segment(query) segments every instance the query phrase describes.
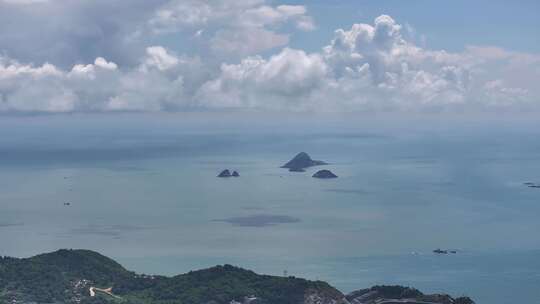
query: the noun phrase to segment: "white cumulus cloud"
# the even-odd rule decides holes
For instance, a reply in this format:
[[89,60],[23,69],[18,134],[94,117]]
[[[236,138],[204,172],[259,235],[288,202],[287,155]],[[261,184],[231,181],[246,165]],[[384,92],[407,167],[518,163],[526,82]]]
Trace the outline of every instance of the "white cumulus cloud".
[[194,0],[171,0],[161,6],[147,24],[154,33],[190,32],[196,36],[203,31],[210,37],[209,44],[211,49],[219,53],[246,55],[255,54],[268,49],[286,45],[289,41],[289,35],[279,31],[280,26],[290,23],[294,24],[297,28],[303,31],[309,31],[315,29],[314,19],[308,15],[306,7],[302,5],[284,5],[272,6],[261,0],[241,0],[237,1],[215,0],[204,1]]
[[203,105],[211,107],[256,108],[262,108],[281,109],[291,107],[303,106],[301,102],[305,103],[309,101],[315,91],[324,86],[324,82],[327,72],[327,67],[320,54],[307,54],[303,51],[286,48],[284,50],[266,60],[259,56],[246,58],[238,64],[222,64],[221,73],[219,77],[204,84],[199,91],[197,98]]
[[[383,15],[376,18],[373,24],[354,24],[349,30],[337,29],[333,40],[318,53],[308,54],[300,50],[286,49],[268,59],[258,57],[246,59],[237,64],[223,65],[219,77],[206,83],[199,92],[198,98],[215,106],[247,107],[265,109],[294,109],[332,111],[398,110],[415,111],[437,111],[507,107],[511,105],[524,106],[535,106],[534,96],[540,96],[521,86],[532,86],[523,81],[512,86],[502,85],[508,81],[493,79],[494,75],[513,75],[502,70],[494,74],[491,66],[495,60],[506,70],[515,65],[514,69],[522,69],[527,64],[539,64],[534,58],[490,48],[471,47],[461,53],[449,53],[443,50],[424,49],[405,39],[402,33],[402,26],[389,16]],[[528,67],[525,72],[530,79],[536,72]]]
[[[290,36],[276,31],[274,27],[287,22],[301,22],[308,17],[306,7],[290,5],[271,6],[260,0],[244,0],[228,6],[222,1],[179,1],[171,0],[158,7],[148,22],[161,29],[167,26],[184,28],[192,26],[197,38],[208,42],[211,47],[237,54],[226,57],[215,56],[210,52],[202,52],[198,55],[185,55],[171,48],[150,43],[136,53],[140,54],[134,64],[121,64],[101,54],[86,61],[80,61],[67,67],[50,63],[33,64],[0,54],[0,112],[74,112],[97,111],[168,111],[233,109],[238,110],[313,111],[455,111],[497,109],[540,110],[540,87],[536,84],[540,78],[540,55],[511,51],[491,46],[467,46],[462,52],[450,52],[425,48],[416,44],[404,33],[407,29],[388,15],[379,16],[371,23],[357,23],[346,29],[337,29],[327,44],[314,52],[285,47],[268,55],[242,55],[257,53],[287,44]],[[184,13],[192,19],[181,19]],[[156,17],[163,23],[158,27]],[[226,25],[217,29],[211,26]]]

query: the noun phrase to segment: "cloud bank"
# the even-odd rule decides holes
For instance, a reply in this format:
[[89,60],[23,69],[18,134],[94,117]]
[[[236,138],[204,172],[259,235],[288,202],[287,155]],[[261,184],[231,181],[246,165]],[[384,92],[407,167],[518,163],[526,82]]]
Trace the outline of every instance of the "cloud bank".
[[[515,52],[496,47],[468,46],[461,53],[421,48],[404,33],[404,27],[390,16],[382,15],[369,23],[357,23],[346,29],[337,29],[317,53],[289,47],[290,36],[316,30],[316,25],[307,8],[300,5],[271,5],[261,0],[245,0],[232,2],[221,0],[197,1],[158,1],[151,4],[141,1],[128,2],[83,1],[75,3],[63,0],[24,1],[4,0],[0,2],[0,91],[0,113],[28,113],[131,111],[219,111],[223,110],[248,111],[437,111],[538,110],[540,105],[540,90],[536,84],[540,76],[540,55]],[[13,28],[17,20],[44,20],[54,9],[70,13],[73,18],[60,17],[41,29],[47,38],[26,39],[39,35],[32,26]],[[165,37],[177,41],[188,48],[177,48],[156,43]]]

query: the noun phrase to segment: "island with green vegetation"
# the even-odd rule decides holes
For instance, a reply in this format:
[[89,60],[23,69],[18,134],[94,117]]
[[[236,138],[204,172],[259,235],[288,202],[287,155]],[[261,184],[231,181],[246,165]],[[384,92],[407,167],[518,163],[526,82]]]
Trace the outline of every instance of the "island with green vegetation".
[[325,282],[308,280],[291,276],[285,277],[256,274],[252,271],[229,265],[216,266],[171,277],[139,274],[129,271],[113,260],[93,251],[61,249],[57,251],[26,258],[0,257],[0,303],[27,304],[33,303],[124,304],[269,304],[359,304],[400,303],[419,304],[423,303],[436,304],[473,304],[472,300],[466,297],[454,298],[447,295],[425,295],[416,289],[398,286],[377,286],[356,291],[346,295]]

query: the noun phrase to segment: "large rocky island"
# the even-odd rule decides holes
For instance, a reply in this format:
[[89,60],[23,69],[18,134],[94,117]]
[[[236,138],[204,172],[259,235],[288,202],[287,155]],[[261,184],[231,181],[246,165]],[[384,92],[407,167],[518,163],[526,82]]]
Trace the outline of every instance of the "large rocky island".
[[85,250],[68,250],[65,249],[28,258],[0,257],[0,303],[58,303],[103,304],[107,303],[160,304],[249,304],[392,304],[396,303],[421,304],[470,304],[475,302],[466,297],[454,298],[447,295],[425,295],[416,289],[398,286],[378,286],[353,292],[345,295],[325,282],[304,280],[300,278],[260,275],[248,270],[229,265],[218,266],[171,277],[137,274],[127,270],[116,262],[96,252]]
[[292,159],[281,167],[282,168],[288,168],[290,172],[291,171],[296,172],[304,172],[306,168],[314,166],[322,165],[326,165],[327,163],[323,161],[318,160],[314,160],[305,152],[300,152]]

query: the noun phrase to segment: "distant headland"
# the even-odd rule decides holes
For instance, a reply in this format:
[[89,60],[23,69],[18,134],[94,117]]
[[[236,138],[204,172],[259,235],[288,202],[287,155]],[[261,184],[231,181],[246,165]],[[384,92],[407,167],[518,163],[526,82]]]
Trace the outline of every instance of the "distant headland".
[[95,304],[151,304],[181,303],[186,304],[374,304],[378,303],[437,304],[475,304],[469,297],[454,298],[444,294],[427,295],[414,288],[399,286],[377,286],[352,292],[346,295],[324,281],[312,281],[292,276],[279,276],[261,275],[252,271],[229,265],[217,266],[171,277],[139,274],[129,271],[113,260],[93,251],[63,249],[57,251],[28,258],[0,257],[0,303],[11,303],[28,304],[32,303]]

